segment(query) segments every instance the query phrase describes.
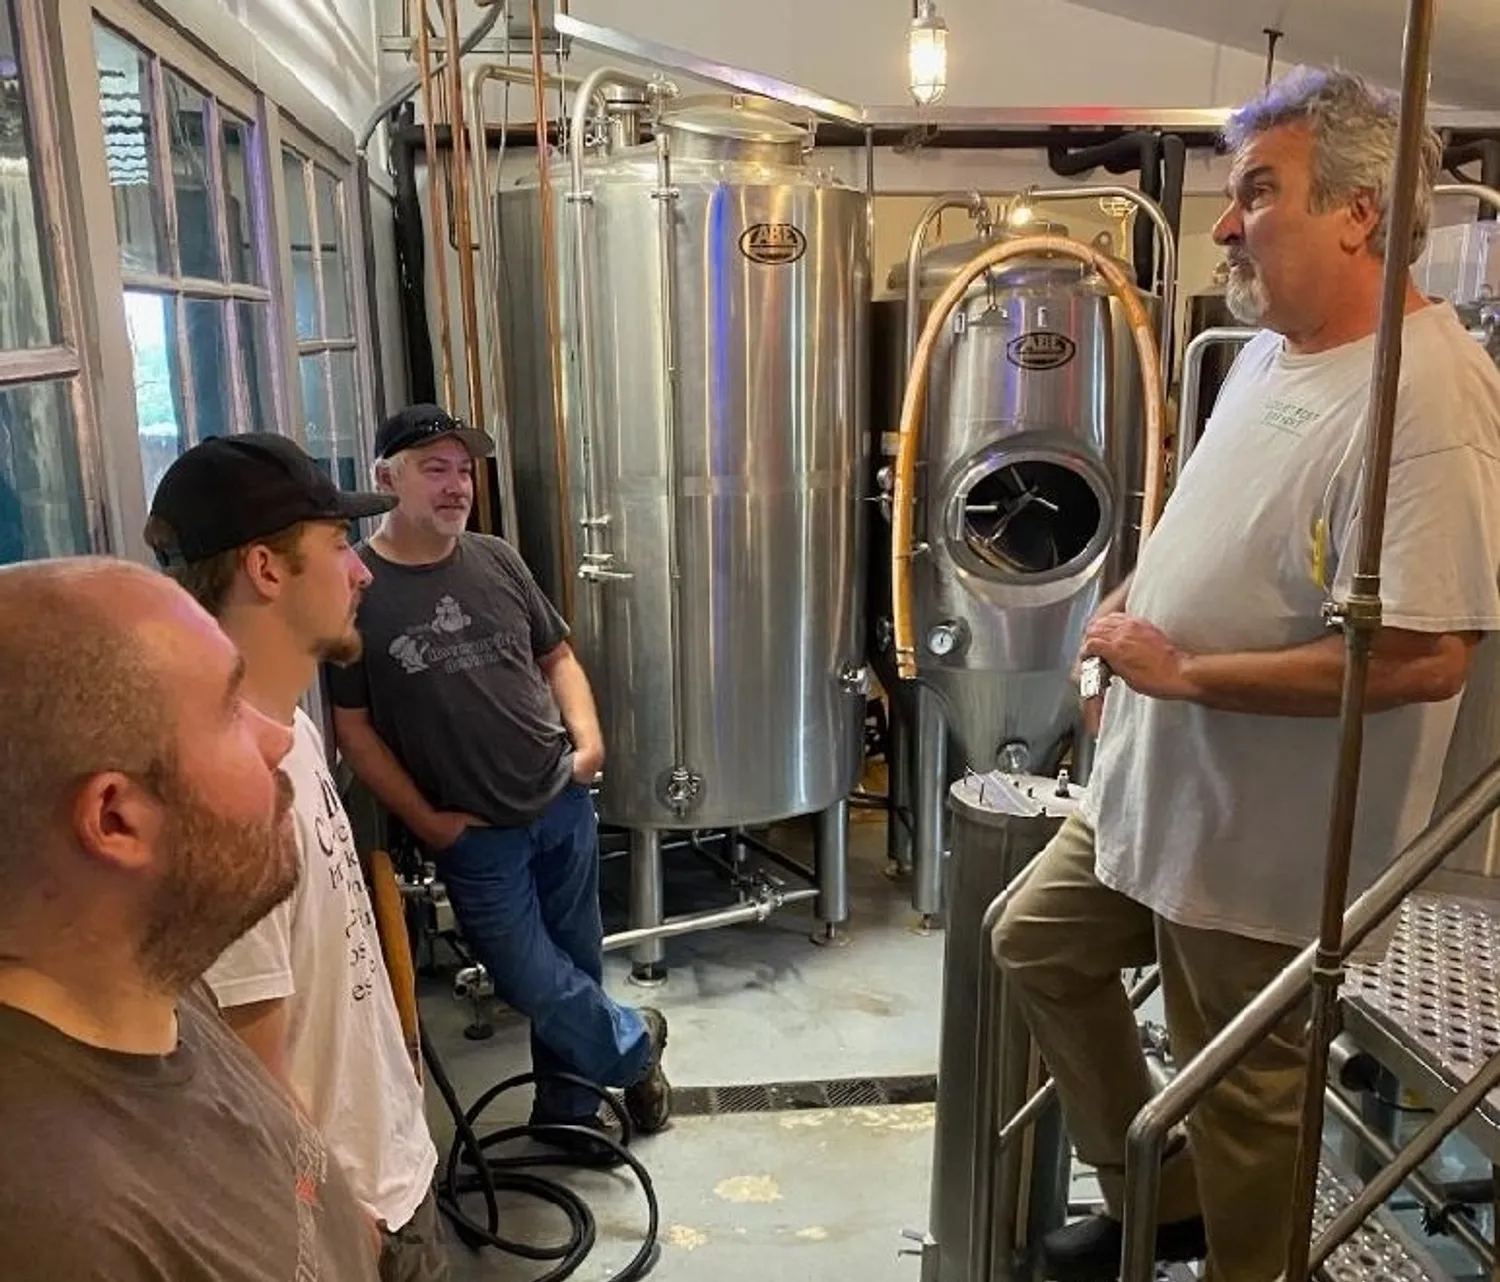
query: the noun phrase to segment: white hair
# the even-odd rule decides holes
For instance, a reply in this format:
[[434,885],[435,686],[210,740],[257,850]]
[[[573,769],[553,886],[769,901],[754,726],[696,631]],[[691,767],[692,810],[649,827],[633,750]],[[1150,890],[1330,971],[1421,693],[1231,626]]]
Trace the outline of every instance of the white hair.
[[[1350,202],[1358,192],[1369,192],[1380,214],[1369,241],[1371,252],[1383,259],[1387,246],[1391,193],[1398,143],[1400,96],[1375,88],[1356,75],[1337,69],[1297,67],[1267,88],[1264,93],[1232,114],[1224,130],[1225,143],[1236,152],[1257,135],[1281,126],[1301,124],[1310,130],[1313,142],[1313,170],[1310,201],[1313,212],[1325,212]],[[1407,262],[1414,262],[1425,248],[1432,215],[1432,191],[1441,164],[1442,144],[1435,130],[1424,128]]]
[[372,478],[377,488],[382,488],[388,479],[392,481],[401,473],[407,461],[406,453],[398,453],[388,459],[378,459],[372,464],[371,471]]

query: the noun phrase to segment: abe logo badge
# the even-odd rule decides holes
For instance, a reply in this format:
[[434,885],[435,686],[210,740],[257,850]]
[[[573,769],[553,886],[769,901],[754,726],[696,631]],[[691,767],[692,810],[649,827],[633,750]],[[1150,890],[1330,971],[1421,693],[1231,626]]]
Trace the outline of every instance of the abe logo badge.
[[1007,345],[1006,353],[1009,361],[1020,368],[1035,371],[1057,369],[1070,363],[1076,354],[1076,343],[1066,335],[1051,331],[1039,330],[1021,334]]
[[750,261],[767,265],[787,265],[797,262],[805,253],[807,245],[805,234],[791,223],[757,223],[746,229],[739,239],[739,251]]

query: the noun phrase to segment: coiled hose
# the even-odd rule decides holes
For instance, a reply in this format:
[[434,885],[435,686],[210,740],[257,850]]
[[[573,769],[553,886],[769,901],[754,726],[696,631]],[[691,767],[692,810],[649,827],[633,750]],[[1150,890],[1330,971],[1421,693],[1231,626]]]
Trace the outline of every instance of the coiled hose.
[[[561,1165],[588,1168],[624,1163],[634,1172],[646,1199],[649,1217],[645,1237],[634,1258],[608,1282],[635,1282],[649,1272],[658,1259],[659,1206],[650,1174],[628,1148],[633,1129],[627,1113],[610,1093],[589,1082],[567,1074],[520,1074],[492,1086],[466,1112],[423,1026],[420,1031],[421,1055],[454,1120],[455,1136],[437,1183],[437,1203],[462,1242],[474,1250],[487,1246],[536,1262],[559,1261],[556,1267],[535,1282],[562,1282],[584,1262],[596,1241],[596,1224],[592,1211],[582,1197],[563,1184],[529,1173],[527,1168]],[[620,1142],[590,1127],[558,1124],[531,1124],[506,1127],[480,1137],[473,1127],[484,1110],[502,1093],[543,1080],[582,1087],[599,1096],[622,1128]],[[571,1229],[567,1241],[557,1246],[536,1246],[501,1237],[498,1198],[500,1192],[523,1193],[560,1209]],[[565,1136],[580,1137],[606,1150],[615,1162],[549,1156],[489,1157],[485,1151],[513,1139],[528,1137],[544,1141]],[[467,1214],[460,1199],[477,1192],[484,1196],[487,1223],[481,1225]]]
[[[573,1075],[528,1073],[512,1077],[487,1090],[466,1112],[418,1014],[413,963],[405,908],[391,857],[382,849],[369,855],[368,869],[378,934],[392,984],[401,1026],[409,1049],[417,1048],[452,1117],[456,1133],[436,1185],[436,1202],[461,1241],[473,1250],[489,1247],[535,1262],[559,1261],[556,1267],[534,1282],[562,1282],[578,1269],[593,1248],[597,1235],[593,1213],[579,1194],[562,1184],[528,1172],[528,1168],[567,1166],[586,1169],[625,1164],[634,1172],[647,1202],[648,1224],[643,1244],[631,1261],[607,1282],[636,1282],[650,1271],[659,1256],[659,1206],[650,1174],[627,1148],[634,1132],[628,1114],[608,1091]],[[557,1124],[511,1126],[480,1137],[473,1128],[484,1110],[503,1093],[542,1080],[579,1086],[600,1098],[620,1125],[620,1141],[589,1127]],[[571,1227],[567,1241],[557,1246],[535,1246],[501,1237],[498,1193],[522,1193],[561,1209]],[[486,1151],[510,1140],[529,1137],[542,1141],[578,1136],[603,1149],[613,1162],[553,1156],[489,1157]],[[481,1225],[464,1211],[463,1198],[478,1193],[484,1197],[487,1221]]]

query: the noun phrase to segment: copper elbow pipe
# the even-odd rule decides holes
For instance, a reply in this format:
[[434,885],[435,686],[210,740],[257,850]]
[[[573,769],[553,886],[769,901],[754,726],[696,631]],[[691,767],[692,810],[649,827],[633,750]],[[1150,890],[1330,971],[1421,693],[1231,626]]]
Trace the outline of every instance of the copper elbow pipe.
[[1090,246],[1065,237],[1043,235],[1002,242],[985,248],[965,265],[935,301],[919,339],[905,389],[900,420],[892,509],[892,574],[896,660],[900,677],[908,681],[917,675],[911,599],[910,564],[913,553],[914,476],[919,453],[924,401],[930,374],[930,363],[938,336],[972,282],[990,268],[1014,258],[1045,253],[1076,259],[1101,274],[1126,311],[1136,347],[1146,411],[1147,441],[1141,535],[1143,543],[1160,515],[1165,487],[1164,388],[1152,323],[1135,285],[1112,259]]

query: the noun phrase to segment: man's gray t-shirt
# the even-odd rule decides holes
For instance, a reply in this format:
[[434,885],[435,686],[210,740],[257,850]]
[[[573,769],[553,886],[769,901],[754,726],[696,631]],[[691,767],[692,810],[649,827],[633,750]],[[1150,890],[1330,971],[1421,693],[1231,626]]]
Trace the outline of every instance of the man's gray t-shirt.
[[499,828],[531,823],[565,787],[573,769],[573,746],[538,660],[566,640],[570,630],[537,585],[519,554],[501,539],[466,532],[449,558],[425,566],[402,565],[386,560],[365,543],[356,550],[373,574],[357,614],[365,655],[353,666],[329,669],[329,689],[335,706],[368,709],[375,729],[434,809],[468,812]]

